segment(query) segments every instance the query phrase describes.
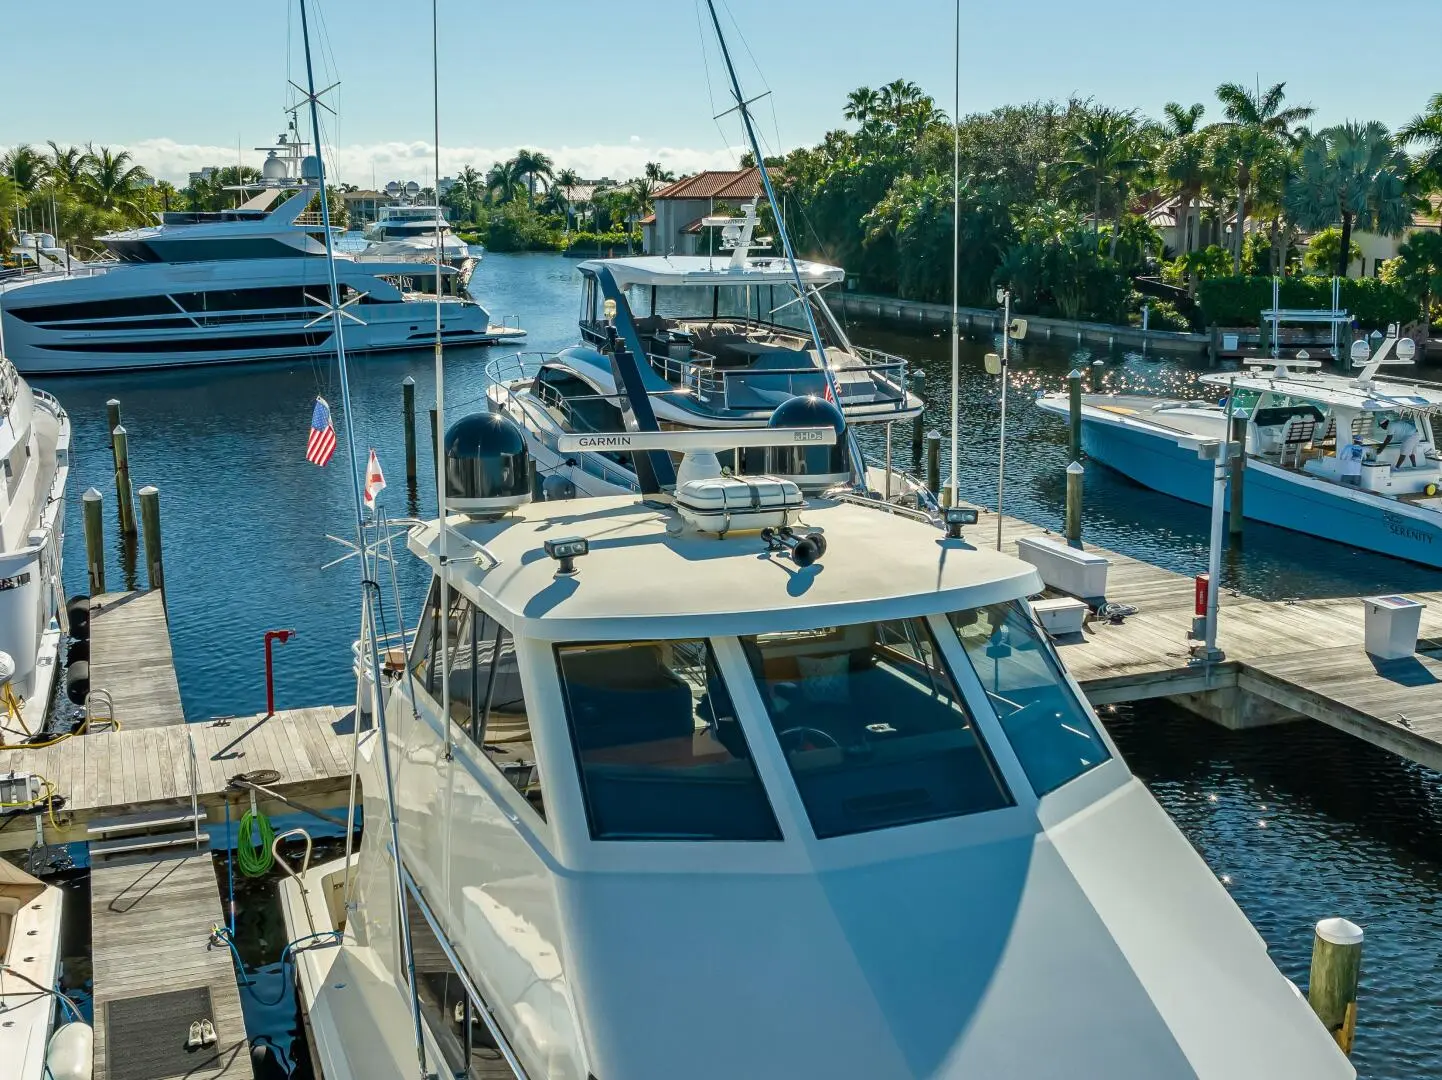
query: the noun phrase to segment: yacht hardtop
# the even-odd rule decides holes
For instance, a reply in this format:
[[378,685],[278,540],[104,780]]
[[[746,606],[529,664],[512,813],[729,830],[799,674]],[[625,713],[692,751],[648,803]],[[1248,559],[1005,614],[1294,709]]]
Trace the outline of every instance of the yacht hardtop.
[[[397,877],[410,906],[422,1036],[433,1070],[458,1072],[503,1055],[518,1076],[559,1080],[841,1077],[1352,1077],[1351,1067],[1213,874],[1120,757],[1026,605],[1042,586],[1032,566],[880,507],[846,498],[801,500],[782,478],[706,476],[684,464],[672,505],[619,496],[576,503],[528,502],[526,437],[504,415],[463,417],[444,436],[449,518],[412,527],[407,546],[435,575],[408,653],[385,685],[390,781],[373,733],[360,736],[367,822],[399,814],[399,874],[382,828],[365,832],[349,915],[336,897],[347,887],[344,862],[323,865],[282,889],[291,936],[339,929],[342,944],[296,954],[307,1005],[328,1078],[401,1075],[415,1066],[415,1041],[396,1015],[412,1001],[394,933]],[[826,428],[763,437],[835,439]]]

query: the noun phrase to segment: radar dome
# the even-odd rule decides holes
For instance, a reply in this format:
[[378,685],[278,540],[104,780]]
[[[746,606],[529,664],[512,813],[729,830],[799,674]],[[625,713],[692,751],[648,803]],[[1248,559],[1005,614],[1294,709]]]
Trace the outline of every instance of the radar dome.
[[384,190],[387,195],[393,198],[398,197],[402,190],[402,185],[397,181],[393,180],[387,183]]
[[415,181],[410,181],[405,184],[404,190],[407,197],[412,198],[418,195],[421,190],[420,184]]
[[502,514],[530,501],[529,453],[523,431],[512,419],[500,413],[483,412],[464,416],[446,430],[444,442],[447,506],[468,516],[483,517]]
[[277,156],[272,149],[263,163],[261,172],[264,179],[271,180],[277,180],[286,179],[288,170],[285,162]]
[[845,437],[845,421],[841,409],[820,395],[792,396],[773,411],[767,426],[773,428],[831,427],[837,434],[837,443],[831,446],[792,446],[767,448],[766,473],[793,480],[803,491],[814,493],[851,479],[851,467]]
[[301,166],[301,176],[304,181],[311,182],[318,182],[321,175],[321,167],[320,158],[315,155],[307,155],[303,160]]

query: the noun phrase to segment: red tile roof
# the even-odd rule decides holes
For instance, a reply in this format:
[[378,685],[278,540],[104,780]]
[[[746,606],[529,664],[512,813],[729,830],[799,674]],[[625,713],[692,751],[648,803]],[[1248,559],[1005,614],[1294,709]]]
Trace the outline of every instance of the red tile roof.
[[666,199],[755,198],[764,194],[758,168],[728,171],[704,171],[677,181],[657,191],[652,197],[657,200]]

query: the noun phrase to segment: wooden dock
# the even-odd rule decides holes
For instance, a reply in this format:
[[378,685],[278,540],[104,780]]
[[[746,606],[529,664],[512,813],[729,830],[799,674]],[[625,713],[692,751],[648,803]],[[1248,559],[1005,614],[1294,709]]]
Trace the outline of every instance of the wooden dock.
[[[196,801],[216,822],[227,798],[234,804],[249,797],[227,788],[231,776],[273,769],[280,777],[266,788],[322,809],[343,804],[348,792],[353,740],[351,710],[327,706],[197,723],[103,731],[68,739],[40,749],[10,748],[0,751],[0,772],[35,772],[53,783],[64,804],[43,822],[48,843],[88,840],[87,826],[96,819],[189,806],[192,792],[191,752],[194,747]],[[0,850],[13,850],[34,843],[33,829],[12,827],[0,831]],[[283,804],[261,799],[261,808],[268,814],[290,813]]]
[[[162,592],[155,589],[120,593],[108,593],[92,598],[90,622],[90,678],[93,698],[103,700],[108,695],[115,719],[126,729],[152,728],[185,723]],[[103,706],[96,704],[97,715],[104,715]]]
[[[1406,660],[1378,661],[1364,652],[1364,608],[1359,596],[1266,601],[1224,590],[1219,600],[1218,643],[1226,658],[1218,664],[1196,661],[1189,638],[1194,610],[1194,579],[1093,545],[1087,548],[1110,559],[1106,600],[1138,609],[1119,624],[1092,618],[1082,635],[1056,641],[1063,659],[1095,705],[1166,697],[1229,727],[1244,728],[1306,717],[1326,723],[1425,766],[1442,772],[1442,593],[1405,593],[1425,604],[1418,655]],[[1044,535],[1047,530],[1007,517],[1003,527],[1003,548],[1015,552],[1017,538]],[[995,530],[995,515],[985,514],[970,539],[979,544]]]
[[[197,1075],[213,1080],[252,1077],[248,1040],[230,949],[210,946],[209,929],[225,921],[211,852],[194,850],[124,863],[91,868],[91,919],[96,1080],[126,1075],[107,1040],[111,1003],[122,1002],[143,1007],[150,995],[164,995],[204,987],[210,996],[209,1014],[218,1036],[217,1046],[183,1054],[184,1065],[149,1074],[146,1080],[162,1080]],[[157,1010],[146,1047],[170,1049],[177,1040],[183,1046],[190,1021],[183,1009]]]

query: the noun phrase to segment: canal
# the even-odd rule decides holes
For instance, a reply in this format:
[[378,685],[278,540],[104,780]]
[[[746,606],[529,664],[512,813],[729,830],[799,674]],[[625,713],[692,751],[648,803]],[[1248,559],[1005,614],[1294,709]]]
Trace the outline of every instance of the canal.
[[[77,497],[92,485],[106,496],[108,587],[143,584],[135,552],[117,536],[104,401],[118,396],[130,436],[133,482],[161,488],[171,629],[184,706],[192,719],[264,709],[263,634],[273,628],[298,631],[275,655],[278,708],[351,701],[350,646],[358,627],[358,570],[354,559],[323,570],[346,550],[327,536],[353,533],[350,480],[340,460],[321,470],[303,461],[312,403],[318,393],[340,407],[339,379],[333,362],[300,363],[43,381],[72,414],[75,446],[66,559],[68,592],[83,592],[85,560]],[[1442,968],[1442,786],[1437,775],[1310,722],[1238,735],[1223,731],[1164,704],[1150,703],[1103,713],[1122,751],[1256,925],[1285,974],[1304,984],[1314,920],[1331,914],[1351,917],[1367,929],[1355,1062],[1361,1075],[1382,1080],[1442,1075]],[[1190,394],[1199,359],[1026,340],[1016,352],[1008,411],[1007,512],[1059,529],[1066,462],[1066,430],[1030,404],[1037,390],[1061,388],[1068,370],[1101,359],[1106,386]],[[1242,547],[1225,562],[1225,584],[1268,598],[1442,588],[1442,575],[1310,538],[1249,523]],[[1205,569],[1207,513],[1093,468],[1086,475],[1085,539],[1187,574]],[[400,409],[402,379],[413,375],[421,408],[434,397],[432,356],[425,352],[354,359],[350,380],[359,446],[376,449],[390,483],[381,500],[392,517],[434,512],[434,477],[422,413],[418,490],[406,490]],[[579,295],[573,261],[550,255],[487,255],[472,286],[495,320],[515,314],[529,331],[527,350],[553,350],[573,343]],[[976,337],[962,342],[960,488],[965,499],[996,505],[998,380],[983,373],[981,359],[996,343]],[[949,432],[950,343],[945,335],[908,336],[878,327],[856,326],[856,341],[903,355],[926,372],[927,426]],[[245,959],[272,994],[285,983],[275,965],[282,942],[265,881],[242,891],[243,923],[256,929]],[[451,419],[479,406],[487,360],[512,349],[449,351],[445,395]],[[290,1054],[294,1006],[284,1003],[247,1013],[277,1047]],[[405,610],[415,613],[428,576],[403,554],[397,565]],[[903,462],[909,454],[909,433],[898,428],[894,445]],[[880,451],[880,431],[864,434],[868,451]]]

